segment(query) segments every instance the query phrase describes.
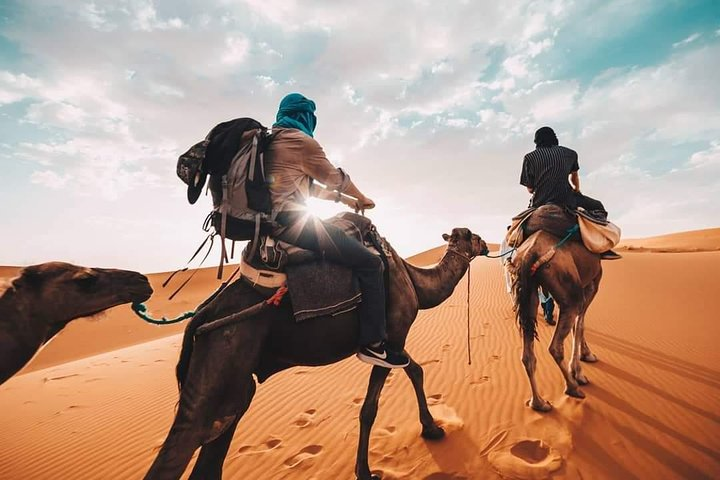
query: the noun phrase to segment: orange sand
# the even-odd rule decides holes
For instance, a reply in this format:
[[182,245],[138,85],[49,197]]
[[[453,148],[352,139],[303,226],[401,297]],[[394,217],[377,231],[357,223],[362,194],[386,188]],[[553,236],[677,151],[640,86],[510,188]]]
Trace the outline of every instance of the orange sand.
[[[408,349],[425,368],[425,387],[433,413],[449,432],[446,440],[433,444],[422,440],[412,388],[402,371],[393,371],[387,381],[371,440],[370,465],[386,479],[488,479],[511,478],[597,479],[720,479],[720,351],[715,344],[720,338],[720,252],[662,254],[625,252],[623,261],[605,262],[603,284],[587,318],[587,338],[601,362],[584,367],[592,384],[584,388],[586,400],[564,397],[562,377],[546,350],[552,329],[541,322],[537,378],[542,392],[555,406],[554,412],[539,415],[523,405],[530,392],[520,358],[521,344],[502,280],[499,260],[477,259],[472,263],[471,315],[472,366],[466,363],[466,285],[463,279],[453,296],[437,308],[421,313],[408,339]],[[173,369],[180,343],[177,327],[146,327],[124,306],[95,321],[77,321],[35,359],[25,372],[0,387],[0,479],[135,479],[143,476],[170,427],[177,398]],[[225,478],[288,479],[353,478],[359,409],[371,367],[351,359],[327,367],[290,369],[262,384],[248,412],[240,423],[225,464]],[[175,314],[190,307],[216,287],[209,270],[184,293],[185,304],[169,303],[159,290],[149,304],[160,313]],[[662,245],[663,249],[688,250],[704,231],[642,240],[638,245]],[[709,245],[720,245],[720,228],[707,240]]]

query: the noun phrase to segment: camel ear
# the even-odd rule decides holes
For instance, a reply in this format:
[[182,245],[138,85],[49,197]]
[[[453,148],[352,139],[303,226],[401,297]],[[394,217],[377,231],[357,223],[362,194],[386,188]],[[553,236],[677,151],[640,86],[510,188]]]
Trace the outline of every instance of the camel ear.
[[451,238],[449,234],[444,233],[442,236],[443,240],[447,242]]

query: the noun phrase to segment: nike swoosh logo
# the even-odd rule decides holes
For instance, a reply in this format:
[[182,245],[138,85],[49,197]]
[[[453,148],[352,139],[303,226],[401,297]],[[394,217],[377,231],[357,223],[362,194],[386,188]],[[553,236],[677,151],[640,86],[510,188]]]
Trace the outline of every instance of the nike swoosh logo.
[[387,358],[387,352],[385,351],[384,350],[382,354],[379,354],[375,352],[373,352],[378,358],[383,359],[383,360]]

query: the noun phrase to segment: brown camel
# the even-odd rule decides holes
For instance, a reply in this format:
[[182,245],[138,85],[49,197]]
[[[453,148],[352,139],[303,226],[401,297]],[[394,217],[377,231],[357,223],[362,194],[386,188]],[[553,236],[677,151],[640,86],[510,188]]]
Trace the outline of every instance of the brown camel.
[[[348,357],[357,351],[358,318],[355,310],[332,317],[321,317],[296,323],[288,302],[239,323],[195,337],[195,331],[201,324],[242,310],[264,299],[244,282],[239,281],[232,284],[198,312],[186,329],[177,372],[180,389],[180,400],[175,419],[167,438],[145,479],[180,479],[196,448],[202,447],[190,479],[221,479],[222,466],[238,422],[248,408],[256,390],[253,373],[261,383],[273,374],[294,366],[315,366],[331,364]],[[407,264],[389,245],[389,289],[387,325],[388,344],[399,351],[404,351],[406,337],[419,309],[433,308],[448,298],[467,270],[472,259],[487,252],[487,246],[481,238],[464,228],[457,228],[442,237],[449,242],[445,255],[435,267],[424,269]],[[377,413],[379,397],[390,369],[374,366],[371,372],[367,394],[360,413],[360,431],[355,473],[360,480],[373,479],[368,463],[369,434]],[[423,438],[438,439],[444,437],[444,431],[435,422],[429,411],[423,389],[423,369],[410,357],[410,364],[404,369],[413,385],[417,398]]]
[[[535,411],[548,412],[553,406],[539,395],[535,379],[536,360],[534,350],[534,341],[537,337],[538,285],[550,292],[559,307],[559,319],[548,349],[558,365],[566,381],[566,394],[576,398],[585,398],[579,386],[589,382],[582,372],[580,361],[591,362],[598,361],[584,340],[584,319],[587,309],[597,293],[602,275],[600,256],[587,250],[575,234],[572,238],[558,246],[568,228],[573,226],[574,219],[565,215],[558,206],[541,207],[540,215],[531,219],[526,231],[533,232],[518,248],[511,263],[506,264],[513,278],[512,292],[516,316],[523,338],[523,351],[522,360],[529,379],[532,395],[528,403]],[[564,341],[571,331],[573,340],[570,364],[566,364],[564,358]],[[546,220],[552,225],[541,225]]]
[[74,319],[93,315],[111,307],[125,303],[146,301],[151,295],[152,290],[146,277],[136,272],[82,267],[60,262],[50,262],[24,268],[11,282],[0,296],[0,385],[23,367],[42,346]]

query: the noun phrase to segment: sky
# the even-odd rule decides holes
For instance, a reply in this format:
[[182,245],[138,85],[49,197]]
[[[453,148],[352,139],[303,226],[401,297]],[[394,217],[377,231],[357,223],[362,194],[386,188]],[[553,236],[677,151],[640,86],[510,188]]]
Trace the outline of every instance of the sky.
[[[547,124],[555,129],[562,144],[578,151],[582,192],[602,201],[626,238],[720,226],[720,2],[713,0],[642,0],[462,1],[124,0],[100,1],[52,0],[0,1],[0,265],[25,265],[58,259],[84,265],[164,271],[182,267],[206,235],[200,227],[212,204],[208,196],[189,206],[175,168],[177,157],[222,121],[247,115],[271,126],[279,102],[286,93],[300,92],[317,102],[318,125],[315,135],[333,163],[347,171],[361,190],[378,204],[370,217],[399,253],[405,257],[442,244],[441,234],[465,226],[489,241],[499,242],[511,217],[526,207],[529,193],[518,184],[523,155],[533,149],[533,131]],[[309,207],[323,218],[339,212],[339,205],[315,201]]]

